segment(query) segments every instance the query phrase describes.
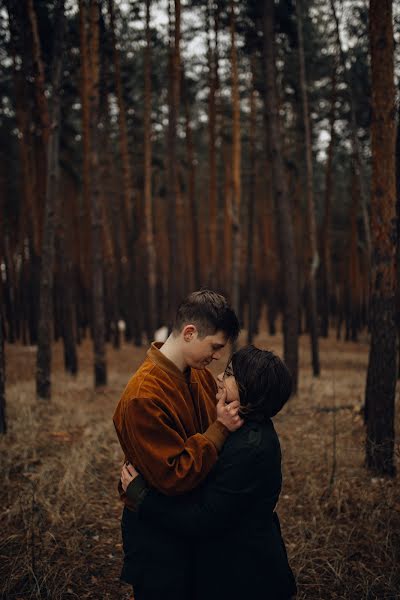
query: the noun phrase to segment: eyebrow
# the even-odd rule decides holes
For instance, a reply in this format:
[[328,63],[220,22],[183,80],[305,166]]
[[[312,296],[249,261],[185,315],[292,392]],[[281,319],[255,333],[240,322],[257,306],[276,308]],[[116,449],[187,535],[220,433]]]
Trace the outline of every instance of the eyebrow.
[[223,348],[225,345],[226,344],[213,343],[212,346],[215,349]]

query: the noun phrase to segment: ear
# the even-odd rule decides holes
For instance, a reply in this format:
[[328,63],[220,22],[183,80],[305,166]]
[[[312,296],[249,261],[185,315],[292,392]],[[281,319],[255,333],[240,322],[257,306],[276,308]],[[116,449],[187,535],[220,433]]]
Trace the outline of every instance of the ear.
[[188,324],[183,328],[182,333],[184,341],[189,342],[193,339],[197,333],[197,329],[195,325],[191,324]]

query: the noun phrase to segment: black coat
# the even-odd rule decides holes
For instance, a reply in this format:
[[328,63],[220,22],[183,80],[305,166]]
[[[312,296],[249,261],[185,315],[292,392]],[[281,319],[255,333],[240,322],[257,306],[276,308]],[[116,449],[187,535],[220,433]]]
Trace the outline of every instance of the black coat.
[[[165,566],[173,578],[173,570],[179,578],[184,571],[188,572],[193,559],[196,567],[195,586],[196,592],[192,591],[186,600],[286,600],[296,592],[295,580],[289,566],[277,516],[274,511],[281,489],[281,453],[279,441],[272,420],[262,423],[247,421],[239,430],[228,437],[216,465],[203,485],[192,492],[180,497],[167,497],[153,490],[146,495],[138,510],[138,521],[165,535],[171,534],[171,546],[159,547],[158,558],[164,554]],[[178,546],[182,540],[184,547]]]

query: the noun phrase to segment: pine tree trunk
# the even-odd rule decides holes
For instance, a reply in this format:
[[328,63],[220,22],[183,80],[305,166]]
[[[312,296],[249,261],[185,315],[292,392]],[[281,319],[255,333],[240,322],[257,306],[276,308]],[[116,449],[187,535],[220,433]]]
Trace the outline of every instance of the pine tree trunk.
[[118,322],[121,317],[121,297],[119,285],[121,285],[120,250],[119,224],[120,220],[119,195],[117,180],[115,174],[114,156],[110,142],[112,139],[110,123],[110,105],[108,88],[107,84],[109,73],[107,69],[108,63],[102,54],[103,61],[102,66],[102,78],[100,110],[100,118],[103,125],[100,134],[101,162],[102,196],[103,230],[103,239],[105,275],[105,293],[107,312],[107,340],[111,340],[115,349],[120,348],[120,332],[118,326]]
[[322,286],[321,331],[322,337],[328,337],[329,333],[329,322],[331,309],[332,281],[331,252],[331,240],[333,180],[333,164],[334,148],[336,140],[335,129],[336,112],[335,107],[337,94],[336,91],[336,77],[337,67],[336,60],[332,75],[332,90],[330,120],[330,139],[327,157],[325,181],[325,191],[324,214],[321,239],[321,252],[322,256],[321,271]]
[[216,151],[216,87],[215,56],[211,44],[212,20],[212,13],[214,8],[214,4],[211,0],[207,0],[207,44],[208,78],[209,91],[208,102],[208,145],[209,199],[208,197],[209,211],[208,223],[209,229],[209,269],[208,284],[211,288],[215,288],[216,284],[217,258],[217,174]]
[[168,99],[169,111],[168,134],[168,187],[170,246],[169,307],[170,319],[175,312],[178,301],[183,297],[185,287],[184,276],[184,261],[183,242],[184,236],[183,207],[178,174],[178,159],[177,128],[179,111],[180,81],[180,0],[174,0],[174,20],[172,16],[171,0],[169,0],[169,88]]
[[268,134],[270,139],[272,160],[273,182],[275,201],[278,212],[278,222],[281,257],[283,288],[284,318],[284,359],[291,373],[293,381],[293,392],[297,391],[298,369],[298,294],[296,260],[293,227],[287,185],[286,174],[284,169],[276,83],[276,70],[274,54],[274,0],[264,0],[264,45],[266,72],[266,86],[265,97],[268,119]]
[[106,385],[107,379],[105,352],[104,292],[103,267],[102,236],[103,227],[99,175],[99,146],[98,142],[99,98],[99,64],[100,60],[99,49],[99,29],[100,7],[98,0],[90,0],[89,16],[90,26],[90,65],[91,69],[90,116],[90,157],[91,179],[91,231],[92,253],[92,327],[94,358],[94,372],[95,386]]
[[338,48],[342,64],[347,91],[347,97],[350,107],[350,117],[351,139],[353,160],[359,181],[361,197],[360,196],[363,219],[366,244],[367,257],[371,257],[371,238],[370,223],[367,205],[367,191],[365,187],[365,167],[362,156],[357,131],[356,115],[348,70],[341,40],[339,22],[336,11],[334,0],[330,0],[332,12],[334,18]]
[[201,271],[199,246],[199,222],[198,207],[196,201],[195,191],[196,179],[196,170],[193,139],[190,114],[188,94],[184,94],[186,140],[186,149],[188,168],[188,181],[187,185],[188,193],[188,209],[190,213],[192,225],[192,230],[190,233],[190,254],[191,258],[190,263],[192,266],[193,274],[192,278],[193,284],[193,289],[198,289],[200,286],[200,275]]
[[78,361],[76,347],[76,338],[75,333],[76,329],[74,309],[75,284],[72,260],[69,255],[69,250],[66,243],[65,226],[61,221],[59,229],[59,236],[58,238],[59,248],[60,277],[63,284],[62,286],[60,302],[61,302],[61,327],[64,350],[64,366],[66,371],[75,376],[78,371]]
[[[397,279],[400,277],[400,102],[398,105],[398,112],[396,144],[396,192],[397,200],[396,204],[397,226]],[[397,280],[396,295],[396,304],[397,326],[397,346],[398,344],[397,374],[398,380],[400,377],[400,288],[399,281]]]
[[5,434],[7,431],[6,408],[5,385],[6,374],[5,371],[5,365],[4,342],[4,329],[3,318],[0,310],[0,434]]
[[370,0],[369,11],[372,87],[372,124],[371,128],[372,170],[371,225],[373,256],[373,267],[370,304],[371,312],[371,338],[366,391],[367,436],[366,443],[366,457],[368,469],[391,476],[395,474],[394,453],[394,424],[396,369],[396,340],[395,311],[397,230],[396,213],[395,151],[396,119],[394,82],[392,4],[391,0]]
[[231,153],[229,148],[227,142],[224,142],[223,147],[224,179],[224,191],[223,195],[224,201],[224,235],[223,233],[224,247],[223,251],[224,259],[224,285],[226,292],[231,289],[232,267],[232,249],[233,227],[232,191],[232,166],[230,157]]
[[16,341],[18,329],[18,307],[16,290],[17,290],[14,261],[13,260],[13,253],[10,247],[10,238],[9,234],[5,232],[4,224],[0,230],[0,235],[2,235],[4,246],[1,251],[0,261],[4,263],[6,280],[6,286],[3,294],[4,298],[5,314],[6,316],[5,321],[8,325],[8,334],[7,339],[9,343],[13,343]]
[[232,114],[232,224],[233,228],[232,245],[232,287],[231,298],[232,306],[237,315],[239,315],[240,305],[241,258],[242,249],[241,242],[240,214],[241,196],[241,140],[240,117],[240,106],[238,72],[238,64],[236,44],[236,18],[235,14],[236,0],[230,0],[230,45],[231,77],[232,81],[231,88]]
[[59,175],[60,110],[61,106],[61,89],[65,22],[64,5],[64,0],[58,0],[55,11],[53,68],[52,83],[51,131],[48,139],[47,158],[47,182],[45,212],[43,230],[43,240],[41,256],[38,343],[36,370],[36,391],[39,398],[50,399],[51,395],[51,348],[53,337],[53,280],[55,256],[55,237],[56,225],[59,207],[59,191],[58,187]]
[[82,181],[83,186],[80,213],[80,225],[79,232],[81,252],[80,261],[81,278],[84,283],[85,294],[89,286],[88,283],[91,277],[90,254],[91,256],[90,241],[90,137],[90,65],[88,41],[87,5],[85,0],[79,0],[79,26],[81,70],[80,93],[82,116],[82,158],[83,162]]
[[308,315],[308,319],[309,323],[313,372],[314,376],[320,375],[317,311],[316,280],[316,274],[318,269],[319,261],[317,242],[315,208],[314,200],[313,183],[312,142],[311,128],[308,99],[303,36],[302,11],[302,5],[301,0],[296,0],[297,27],[298,37],[298,46],[300,69],[300,86],[302,99],[303,119],[304,123],[306,164],[307,216],[308,249],[306,295],[307,293]]
[[34,77],[34,90],[36,107],[39,119],[39,134],[36,141],[34,154],[36,162],[36,179],[35,177],[36,188],[35,201],[37,218],[39,223],[37,244],[40,250],[42,247],[42,240],[41,236],[43,232],[41,225],[43,221],[44,209],[46,203],[47,183],[47,176],[46,167],[48,163],[47,155],[50,132],[50,116],[45,86],[45,71],[41,53],[41,49],[38,25],[33,0],[27,0],[27,10],[32,38],[32,54]]
[[361,302],[360,277],[358,247],[358,231],[357,222],[358,218],[360,193],[357,174],[353,167],[352,172],[351,201],[350,220],[350,234],[348,258],[348,278],[346,288],[346,294],[348,294],[347,313],[347,333],[346,338],[352,341],[358,341],[358,331],[360,326]]
[[256,138],[256,108],[255,67],[255,55],[251,56],[251,70],[250,111],[249,138],[249,149],[250,177],[248,201],[248,222],[247,245],[247,280],[248,302],[248,331],[247,340],[248,344],[252,343],[256,325],[255,313],[256,295],[255,267],[254,254],[254,246],[255,230],[254,226],[256,201],[256,179],[257,175],[255,142]]
[[126,113],[126,108],[124,100],[122,83],[120,54],[117,45],[115,30],[114,3],[113,0],[108,0],[108,8],[110,20],[110,30],[112,43],[114,67],[115,89],[117,98],[118,108],[119,141],[123,179],[123,190],[125,217],[130,226],[135,226],[130,223],[133,214],[134,200],[134,190],[131,161],[130,160],[128,138],[128,133]]
[[26,235],[32,238],[36,254],[39,255],[40,250],[39,246],[40,228],[38,216],[37,203],[34,198],[35,180],[36,175],[34,168],[32,133],[30,129],[33,117],[29,108],[26,66],[26,45],[20,49],[21,61],[17,58],[21,35],[22,24],[11,0],[7,0],[5,4],[8,15],[10,38],[9,46],[13,64],[13,76],[16,120],[19,132],[18,139],[23,181],[23,190],[24,208],[20,213],[18,242],[22,246]]
[[[138,214],[135,205],[135,196],[134,181],[128,139],[128,130],[126,110],[123,92],[120,55],[117,45],[115,30],[114,1],[108,0],[108,9],[110,20],[110,29],[113,53],[114,71],[114,82],[117,99],[118,109],[119,144],[123,178],[123,205],[122,212],[123,218],[120,224],[119,236],[121,240],[120,246],[122,263],[121,268],[122,303],[125,319],[129,326],[130,332],[138,343],[141,337],[139,313],[141,309],[139,300],[137,275],[136,270],[136,257],[139,233],[136,218]],[[132,308],[132,293],[134,297]],[[131,294],[128,290],[133,289]]]
[[144,157],[144,192],[145,214],[145,227],[147,259],[147,267],[146,271],[148,306],[148,334],[149,342],[153,340],[156,327],[156,260],[154,242],[153,219],[152,178],[152,145],[151,100],[151,42],[150,19],[150,0],[146,0],[146,43],[144,61],[144,143],[143,147]]

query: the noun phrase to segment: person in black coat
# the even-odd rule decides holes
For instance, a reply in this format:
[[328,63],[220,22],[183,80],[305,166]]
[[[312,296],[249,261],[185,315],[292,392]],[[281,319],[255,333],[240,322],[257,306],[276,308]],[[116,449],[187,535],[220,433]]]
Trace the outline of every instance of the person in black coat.
[[[169,568],[183,568],[191,579],[187,600],[288,600],[296,594],[295,580],[289,564],[277,514],[275,510],[282,484],[280,443],[271,419],[287,402],[292,390],[291,376],[283,362],[274,353],[248,346],[234,353],[226,371],[218,376],[218,400],[224,397],[227,404],[239,398],[244,425],[230,435],[214,468],[204,483],[190,493],[177,497],[167,497],[148,487],[143,479],[130,464],[124,465],[121,479],[124,489],[137,508],[137,518],[169,533],[186,548],[186,555],[182,557],[182,563]],[[164,557],[168,565],[168,547]],[[187,567],[194,564],[193,572]]]

